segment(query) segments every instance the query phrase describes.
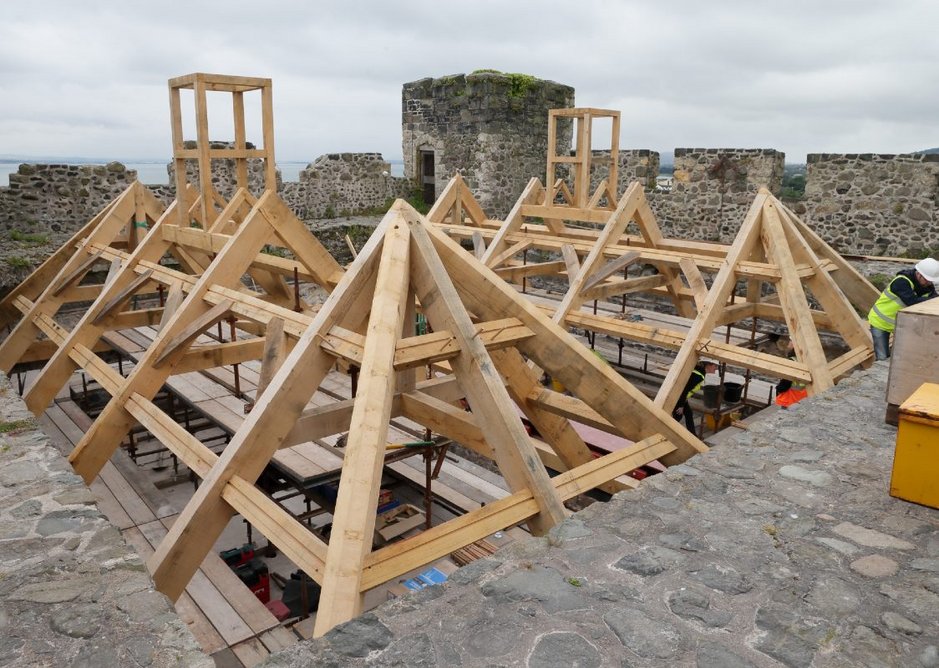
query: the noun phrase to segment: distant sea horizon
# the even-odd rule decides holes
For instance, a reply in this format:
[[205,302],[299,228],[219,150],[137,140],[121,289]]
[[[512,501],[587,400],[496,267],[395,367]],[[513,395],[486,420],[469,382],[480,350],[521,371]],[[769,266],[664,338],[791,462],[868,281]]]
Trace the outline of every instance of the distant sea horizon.
[[[73,165],[96,164],[106,164],[112,160],[103,160],[72,157],[68,158],[46,158],[26,159],[0,158],[0,187],[9,187],[9,175],[17,173],[21,164],[68,164]],[[156,160],[142,161],[127,161],[116,159],[114,161],[120,162],[128,169],[137,170],[137,177],[140,182],[147,185],[166,185],[170,182],[167,168],[171,160],[161,161]],[[287,182],[298,182],[300,172],[308,166],[312,161],[278,161],[277,166],[281,173],[282,179]],[[391,167],[391,176],[403,176],[403,160],[389,160]]]

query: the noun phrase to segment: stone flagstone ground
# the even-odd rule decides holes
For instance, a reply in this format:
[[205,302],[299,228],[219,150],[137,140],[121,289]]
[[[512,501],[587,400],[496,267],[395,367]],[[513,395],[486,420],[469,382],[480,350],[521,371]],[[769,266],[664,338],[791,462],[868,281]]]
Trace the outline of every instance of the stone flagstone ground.
[[95,506],[92,494],[39,428],[6,378],[0,374],[0,666],[97,668],[189,666],[211,668],[215,663],[200,651],[197,643],[166,597],[156,591],[141,559]]
[[689,462],[643,482],[638,491],[622,493],[606,504],[595,504],[566,521],[544,538],[534,538],[456,572],[447,584],[396,599],[314,641],[303,643],[268,659],[266,667],[333,666],[449,666],[608,667],[694,666],[702,668],[789,667],[939,667],[939,511],[893,499],[887,493],[897,430],[883,423],[887,363],[877,363],[869,371],[857,373],[822,395],[773,414]]

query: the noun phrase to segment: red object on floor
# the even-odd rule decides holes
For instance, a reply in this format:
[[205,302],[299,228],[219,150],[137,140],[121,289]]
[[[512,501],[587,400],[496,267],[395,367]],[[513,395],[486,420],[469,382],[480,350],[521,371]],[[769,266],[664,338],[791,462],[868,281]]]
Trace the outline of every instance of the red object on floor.
[[270,600],[265,606],[275,617],[278,621],[282,621],[290,616],[290,611],[287,605],[281,600]]
[[242,581],[257,597],[261,602],[267,604],[270,600],[270,588],[268,567],[259,560],[255,559],[250,562],[234,569],[236,574]]

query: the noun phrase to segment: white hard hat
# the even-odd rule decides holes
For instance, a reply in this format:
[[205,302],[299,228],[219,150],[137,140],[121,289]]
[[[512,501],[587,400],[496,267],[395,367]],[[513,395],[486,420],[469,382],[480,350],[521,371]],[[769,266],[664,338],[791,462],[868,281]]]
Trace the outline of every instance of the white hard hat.
[[932,258],[926,258],[921,260],[915,265],[915,269],[925,278],[929,281],[935,284],[939,283],[939,261]]

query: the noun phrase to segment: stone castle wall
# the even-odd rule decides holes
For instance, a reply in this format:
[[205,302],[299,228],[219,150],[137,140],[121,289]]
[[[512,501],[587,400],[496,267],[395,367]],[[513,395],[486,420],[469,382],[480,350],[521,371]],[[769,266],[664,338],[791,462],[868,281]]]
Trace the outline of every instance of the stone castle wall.
[[799,208],[806,222],[837,248],[856,254],[918,257],[939,252],[939,229],[936,224],[939,211],[939,155],[916,154],[896,155],[861,154],[809,154],[807,161],[807,175],[805,197]]
[[300,173],[298,182],[284,182],[281,192],[283,199],[301,219],[330,218],[348,213],[380,209],[392,198],[408,198],[412,185],[407,179],[390,176],[390,166],[379,153],[341,153],[321,156]]
[[[790,206],[840,252],[851,254],[924,256],[939,251],[939,155],[813,154],[808,157],[805,198]],[[635,179],[650,188],[647,197],[666,236],[731,242],[759,188],[765,185],[776,195],[781,191],[784,155],[772,149],[676,149],[673,187],[668,193],[652,189],[659,166],[659,153],[646,150],[624,150],[619,152],[619,193]],[[0,188],[0,271],[20,280],[30,269],[133,182],[137,174],[117,162],[106,165],[22,165],[18,173],[10,174],[10,186]],[[380,211],[392,198],[412,195],[413,185],[409,179],[390,176],[388,163],[378,153],[345,153],[322,156],[308,166],[296,182],[278,183],[282,197],[300,218],[308,221],[366,211]],[[487,190],[478,185],[479,179],[491,179],[493,189],[511,207],[533,172],[497,172],[495,164],[475,173],[474,193]],[[234,162],[218,160],[213,181],[223,195],[230,196],[234,182]],[[166,203],[174,198],[173,178],[169,186],[149,186]],[[492,197],[479,197],[487,214],[496,218]],[[251,167],[251,182],[256,189],[262,181],[259,164]],[[596,162],[593,188],[606,174],[606,166]],[[502,151],[503,167],[509,158],[522,160],[515,151]],[[543,151],[536,171],[543,176]]]
[[[438,195],[451,177],[459,171],[478,198],[482,207],[490,217],[504,217],[532,176],[544,178],[548,138],[547,113],[549,109],[572,107],[574,102],[574,89],[568,86],[523,75],[480,72],[472,74],[423,79],[404,84],[402,94],[402,149],[406,176],[416,177],[419,169],[418,156],[420,150],[434,150],[436,190]],[[569,146],[571,123],[560,124],[558,146]]]
[[670,192],[654,192],[650,194],[650,203],[665,236],[731,243],[760,187],[766,186],[777,196],[781,188],[784,164],[784,154],[772,149],[695,149],[675,149],[673,184]]
[[[627,187],[635,181],[641,182],[646,189],[654,188],[656,178],[660,168],[660,158],[659,153],[645,149],[618,150],[617,188],[616,193],[620,196],[624,193]],[[609,164],[608,159],[611,151],[606,150],[592,151],[591,194],[595,192],[601,181],[609,176]],[[562,164],[557,169],[558,176],[566,176],[569,187],[574,184],[566,170],[562,168],[567,166]]]
[[[10,186],[0,188],[0,236],[27,234],[70,234],[88,221],[136,180],[137,172],[117,162],[105,165],[22,164],[17,173],[9,175]],[[300,218],[308,220],[378,209],[387,204],[389,199],[409,196],[412,184],[405,178],[390,176],[390,165],[377,153],[344,153],[321,156],[302,171],[297,182],[283,182],[278,171],[277,185],[281,196]],[[223,197],[230,198],[235,190],[235,160],[213,160],[213,185]],[[249,189],[256,196],[263,191],[263,168],[260,160],[249,160]],[[147,185],[166,204],[175,198],[174,166],[169,164],[169,185]],[[191,183],[198,184],[198,167],[196,161],[187,161],[187,174]]]
[[22,164],[17,173],[9,175],[9,187],[0,187],[0,235],[6,236],[13,231],[30,234],[69,233],[86,223],[137,179],[136,171],[127,169],[119,161],[105,165]]

